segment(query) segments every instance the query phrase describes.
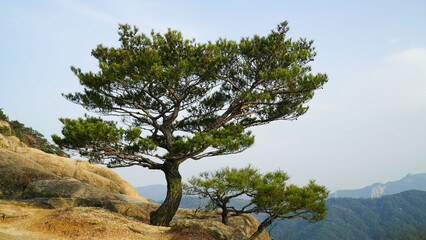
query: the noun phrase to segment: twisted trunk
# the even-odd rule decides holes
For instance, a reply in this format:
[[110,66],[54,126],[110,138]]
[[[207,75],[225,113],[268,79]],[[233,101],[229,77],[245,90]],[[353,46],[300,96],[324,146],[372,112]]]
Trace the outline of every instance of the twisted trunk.
[[256,232],[255,232],[250,236],[249,240],[255,240],[266,228],[267,227],[272,224],[272,223],[275,219],[274,216],[270,216],[263,221],[262,221],[258,227]]
[[227,207],[226,209],[226,205],[223,209],[222,207],[222,212],[221,214],[222,218],[222,222],[223,224],[228,225],[228,212],[229,214]]
[[169,226],[169,225],[177,210],[179,206],[182,196],[182,187],[181,176],[179,172],[179,164],[175,162],[171,161],[166,161],[163,166],[162,170],[165,174],[167,183],[167,195],[165,200],[162,204],[157,210],[150,213],[150,224],[158,226]]

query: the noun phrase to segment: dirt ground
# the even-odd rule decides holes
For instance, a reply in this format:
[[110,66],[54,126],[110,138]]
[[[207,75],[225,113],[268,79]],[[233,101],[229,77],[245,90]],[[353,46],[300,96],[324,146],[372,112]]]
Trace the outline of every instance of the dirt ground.
[[107,211],[107,210],[99,208],[77,207],[65,207],[61,209],[45,209],[27,204],[18,202],[0,200],[0,239],[9,240],[36,240],[71,239],[112,239],[116,240],[121,239],[142,239],[165,240],[172,239],[174,234],[169,227],[153,227],[149,225],[125,216]]

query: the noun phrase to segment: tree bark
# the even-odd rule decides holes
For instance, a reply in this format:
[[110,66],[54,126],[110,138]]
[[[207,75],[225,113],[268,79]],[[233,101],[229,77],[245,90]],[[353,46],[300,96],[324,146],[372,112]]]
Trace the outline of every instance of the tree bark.
[[249,240],[255,240],[263,231],[267,227],[272,224],[272,223],[275,218],[272,216],[270,216],[263,221],[262,221],[258,227],[256,232],[255,232],[250,236]]
[[221,212],[222,219],[222,223],[226,225],[228,225],[228,208],[227,210],[226,205],[223,209],[222,207],[222,214]]
[[179,164],[175,162],[171,161],[166,161],[164,164],[162,169],[165,174],[167,183],[167,195],[165,200],[162,204],[157,210],[150,213],[150,224],[158,226],[169,226],[171,221],[175,214],[179,206],[182,196],[182,183],[181,176],[179,172]]

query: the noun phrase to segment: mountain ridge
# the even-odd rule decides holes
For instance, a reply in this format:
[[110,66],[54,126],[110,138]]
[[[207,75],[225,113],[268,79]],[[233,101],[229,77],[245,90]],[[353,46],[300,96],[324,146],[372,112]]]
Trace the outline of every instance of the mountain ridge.
[[[426,173],[421,173],[413,174],[409,173],[404,177],[398,180],[394,181],[390,181],[386,183],[374,183],[368,186],[358,189],[351,189],[339,190],[329,194],[329,198],[340,198],[344,197],[359,198],[376,198],[388,195],[396,194],[404,191],[413,190],[417,190],[426,191]],[[162,184],[156,184],[154,185],[150,185],[135,187],[140,196],[143,196],[147,198],[156,202],[160,202],[165,199],[166,195],[167,186]]]
[[335,198],[327,199],[326,204],[328,209],[327,214],[324,220],[315,224],[311,224],[301,219],[296,219],[289,221],[285,220],[277,223],[269,234],[275,239],[289,239],[300,240],[304,239],[327,240],[338,240],[342,239],[351,240],[381,240],[400,239],[409,240],[426,239],[426,192],[419,190],[410,190],[395,194],[383,196],[379,198]]
[[417,190],[426,191],[426,173],[412,174],[410,173],[401,179],[395,181],[391,181],[386,183],[375,183],[371,185],[359,189],[345,190],[339,190],[329,195],[329,198],[340,198],[344,197],[359,198],[376,198],[388,195],[396,194],[404,191],[413,190]]

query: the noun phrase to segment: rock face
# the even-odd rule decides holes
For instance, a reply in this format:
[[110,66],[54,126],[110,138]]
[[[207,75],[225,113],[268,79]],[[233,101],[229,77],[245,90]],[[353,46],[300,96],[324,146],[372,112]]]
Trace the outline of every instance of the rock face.
[[378,198],[382,196],[386,188],[387,187],[383,184],[379,184],[371,189],[370,198]]
[[9,198],[14,199],[19,198],[24,191],[27,186],[34,181],[48,179],[59,179],[58,176],[48,172],[32,168],[17,164],[11,164],[0,167],[0,176],[3,178],[0,182],[0,195],[4,198]]
[[18,200],[50,208],[59,208],[67,206],[101,207],[120,214],[149,222],[149,212],[158,208],[158,204],[153,204],[147,199],[139,196],[133,186],[122,179],[113,171],[104,167],[92,164],[86,161],[67,158],[45,153],[37,149],[29,148],[15,137],[0,135],[0,199]]
[[96,199],[102,200],[107,199],[117,199],[114,194],[101,190],[97,188],[81,182],[75,179],[71,178],[64,178],[60,179],[49,179],[32,181],[32,182],[28,184],[24,191],[22,196],[24,199],[39,198],[53,198],[57,197],[68,198]]
[[[200,229],[208,234],[215,239],[224,239],[233,240],[248,239],[249,236],[257,230],[259,223],[254,217],[248,214],[244,214],[240,216],[231,216],[229,219],[229,225],[225,225],[221,223],[221,211],[202,210],[199,213],[192,209],[179,209],[179,210],[176,216],[172,221],[172,228],[177,229],[193,229],[195,230]],[[270,239],[269,235],[265,231],[256,239],[261,240],[265,240]]]
[[147,199],[140,197],[134,187],[124,180],[119,177],[113,170],[97,165],[92,164],[87,161],[67,158],[45,153],[37,149],[27,147],[23,144],[14,136],[4,136],[0,134],[0,169],[12,164],[30,168],[51,173],[61,178],[64,177],[71,177],[87,184],[108,192],[128,195],[135,198],[148,201]]

